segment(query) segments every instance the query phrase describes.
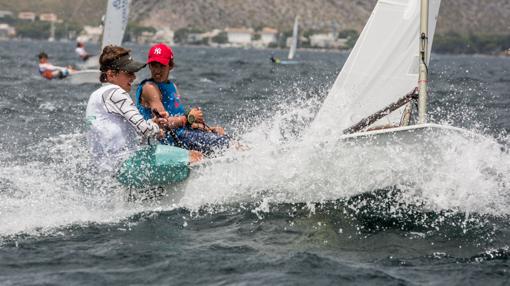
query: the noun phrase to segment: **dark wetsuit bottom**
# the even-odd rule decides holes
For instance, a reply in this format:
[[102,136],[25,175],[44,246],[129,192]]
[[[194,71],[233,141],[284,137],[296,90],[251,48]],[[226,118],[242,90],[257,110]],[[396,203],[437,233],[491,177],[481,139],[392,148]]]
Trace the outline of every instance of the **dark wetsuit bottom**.
[[192,150],[200,151],[206,155],[209,155],[217,151],[228,148],[230,141],[227,136],[222,136],[212,132],[208,132],[200,130],[187,129],[177,136],[183,148],[187,149]]
[[60,79],[66,78],[69,74],[69,72],[66,68],[65,70],[59,70],[58,77]]

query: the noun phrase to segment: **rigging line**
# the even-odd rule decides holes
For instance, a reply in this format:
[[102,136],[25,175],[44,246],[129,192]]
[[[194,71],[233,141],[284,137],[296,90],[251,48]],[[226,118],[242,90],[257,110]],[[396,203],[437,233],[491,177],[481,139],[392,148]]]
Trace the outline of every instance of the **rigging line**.
[[349,134],[357,132],[369,126],[378,120],[386,116],[392,112],[396,110],[410,101],[418,97],[418,88],[414,88],[413,90],[403,97],[396,102],[365,118],[364,118],[357,123],[343,131],[344,134]]
[[[421,46],[421,50],[420,54],[421,58],[422,61],[425,66],[427,74],[428,74],[428,67],[425,55],[427,51],[426,50],[426,41],[428,41],[428,36],[423,33],[422,33],[420,38],[421,40],[420,42]],[[430,58],[430,55],[429,56]]]
[[[231,140],[238,141],[238,140],[234,138],[230,135],[226,133],[224,134],[219,136],[225,136],[227,138]],[[212,130],[212,128],[204,122],[205,123],[203,123],[206,128],[210,130],[209,132],[213,132],[214,133]]]

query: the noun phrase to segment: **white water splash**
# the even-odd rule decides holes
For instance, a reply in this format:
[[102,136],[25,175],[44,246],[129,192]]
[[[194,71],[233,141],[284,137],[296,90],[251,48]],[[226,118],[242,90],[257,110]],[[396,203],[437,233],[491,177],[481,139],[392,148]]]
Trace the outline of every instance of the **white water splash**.
[[144,210],[162,211],[184,206],[193,211],[209,205],[220,205],[244,202],[261,203],[255,210],[256,214],[269,211],[269,203],[317,202],[340,199],[386,187],[396,186],[405,191],[401,198],[406,202],[422,202],[426,208],[437,211],[446,210],[501,216],[509,215],[510,157],[492,138],[483,136],[467,137],[452,133],[440,136],[428,137],[421,144],[374,144],[364,145],[332,138],[316,138],[306,141],[295,135],[296,126],[305,126],[314,115],[307,106],[290,106],[269,120],[265,120],[243,135],[242,142],[251,148],[247,151],[230,150],[222,157],[193,170],[192,175],[184,184],[173,187],[182,192],[180,201],[156,206],[129,203],[125,202],[125,190],[112,182],[98,183],[102,179],[88,172],[89,158],[82,135],[74,134],[48,139],[28,150],[32,155],[44,153],[46,160],[34,160],[27,163],[0,161],[0,235],[4,236],[19,233],[41,233],[69,225],[93,223],[116,223]]
[[[290,127],[277,124],[283,118],[274,118],[268,126],[268,120],[244,136],[243,140],[251,147],[250,151],[227,154],[228,160],[222,160],[198,171],[188,183],[180,206],[196,210],[204,205],[243,202],[282,203],[305,202],[319,202],[347,198],[358,194],[395,186],[405,191],[403,199],[410,203],[419,201],[428,209],[436,211],[447,210],[501,216],[510,214],[510,192],[510,156],[492,137],[479,135],[467,136],[454,132],[423,137],[423,142],[409,144],[392,139],[392,144],[381,144],[344,141],[334,138],[313,138],[309,140],[285,141],[282,135],[286,133],[283,129]],[[306,109],[296,111],[293,107],[293,114],[302,112],[301,117],[310,116]]]
[[0,169],[0,236],[11,235],[19,233],[42,234],[67,225],[117,222],[141,210],[137,205],[129,205],[124,201],[125,196],[115,184],[111,184],[107,178],[93,178],[86,171],[88,167],[89,159],[88,153],[83,144],[83,135],[73,134],[49,139],[32,148],[31,153],[36,154],[43,151],[45,156],[49,156],[49,160],[39,161],[35,160],[27,163],[19,162],[15,164],[3,160]]

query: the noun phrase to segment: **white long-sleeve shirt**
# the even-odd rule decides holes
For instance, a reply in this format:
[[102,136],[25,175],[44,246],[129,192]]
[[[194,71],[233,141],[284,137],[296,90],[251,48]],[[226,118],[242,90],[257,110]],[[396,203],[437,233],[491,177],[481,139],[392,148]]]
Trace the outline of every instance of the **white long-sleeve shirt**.
[[75,50],[76,54],[81,57],[84,57],[88,55],[88,54],[84,48],[82,47],[77,47]]
[[106,169],[112,171],[116,169],[122,160],[126,158],[134,151],[138,149],[144,138],[149,138],[154,137],[159,134],[159,126],[150,120],[146,121],[140,113],[134,104],[128,93],[119,86],[112,84],[105,84],[92,93],[89,99],[86,112],[86,118],[90,128],[87,135],[87,139],[91,153],[101,169]]
[[65,67],[55,66],[53,64],[47,63],[39,63],[39,71],[40,73],[44,73],[46,71],[65,70],[66,69]]

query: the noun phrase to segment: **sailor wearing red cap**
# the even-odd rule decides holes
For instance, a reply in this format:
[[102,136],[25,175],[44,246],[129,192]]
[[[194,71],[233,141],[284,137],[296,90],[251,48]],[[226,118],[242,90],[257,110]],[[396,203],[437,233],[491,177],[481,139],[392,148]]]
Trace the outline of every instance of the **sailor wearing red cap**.
[[[128,93],[131,89],[132,84],[136,77],[135,73],[147,65],[133,60],[128,49],[118,46],[109,45],[104,48],[99,60],[101,75],[99,79],[103,85],[91,94],[87,104],[86,115],[88,126],[87,139],[91,153],[97,166],[101,170],[111,172],[116,171],[119,166],[139,150],[142,142],[150,138],[161,138],[165,135],[162,129],[167,123],[165,118],[149,118],[145,120],[133,103]],[[168,151],[175,162],[184,162],[184,170],[188,163],[193,163],[200,160],[203,155],[199,152],[191,151],[173,147]],[[128,174],[135,179],[138,169]],[[161,178],[155,178],[150,182],[164,182]],[[146,182],[146,178],[134,181],[135,183]],[[167,159],[171,156],[166,154]],[[127,184],[132,186],[132,182]],[[187,177],[187,169],[185,173]]]
[[193,108],[186,112],[181,100],[180,95],[174,82],[168,79],[170,72],[174,66],[174,55],[172,49],[166,45],[161,43],[153,46],[149,50],[147,63],[151,73],[151,78],[142,81],[138,87],[135,98],[136,104],[141,114],[147,119],[151,118],[156,113],[168,112],[170,116],[167,120],[171,123],[173,128],[169,130],[164,143],[175,145],[191,150],[197,150],[207,155],[211,154],[220,149],[227,148],[230,143],[229,137],[224,134],[223,128],[219,127],[208,127],[204,120],[201,108]]

